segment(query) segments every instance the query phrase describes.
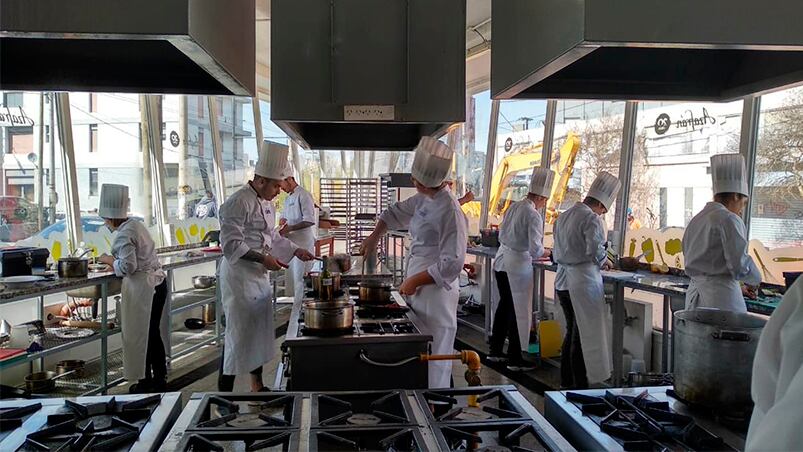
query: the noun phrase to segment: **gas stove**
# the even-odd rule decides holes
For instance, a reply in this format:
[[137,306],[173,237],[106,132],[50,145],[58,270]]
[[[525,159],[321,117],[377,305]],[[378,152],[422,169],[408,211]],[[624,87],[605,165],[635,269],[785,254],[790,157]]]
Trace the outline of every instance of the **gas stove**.
[[[451,389],[417,391],[416,396],[421,406],[427,406],[432,409],[425,411],[430,422],[443,422],[453,424],[480,422],[494,422],[514,420],[527,420],[528,416],[517,402],[511,397],[511,386],[501,387],[471,387]],[[472,403],[471,398],[477,399]]]
[[715,450],[720,451],[743,449],[745,432],[736,431],[720,423],[708,413],[697,411],[667,394],[667,387],[597,390],[552,392],[546,394],[545,409],[546,418],[576,447],[586,449],[625,450]]
[[290,393],[258,393],[236,394],[221,393],[207,395],[201,400],[200,408],[190,422],[188,429],[202,431],[232,431],[291,427],[298,428],[300,420],[301,402],[301,395]]
[[[343,450],[428,451],[461,450],[525,451],[530,450],[574,450],[512,386],[479,388],[475,391],[452,390],[456,408],[466,400],[462,397],[473,394],[493,394],[484,401],[483,407],[503,406],[519,410],[517,419],[494,419],[470,422],[452,418],[437,421],[430,413],[430,404],[424,394],[429,391],[408,391],[402,390],[305,393],[225,394],[194,394],[160,450],[164,451],[219,450],[289,451],[294,450],[324,451]],[[210,419],[209,410],[234,409],[229,402],[241,403],[261,401],[263,396],[271,396],[275,401],[289,396],[284,413],[287,425],[271,423],[243,428],[222,420],[211,427],[204,426]],[[291,404],[293,413],[287,413]]]
[[179,413],[181,404],[179,393],[148,395],[127,395],[115,397],[82,397],[75,399],[42,399],[38,401],[20,401],[0,402],[0,420],[2,424],[0,440],[0,450],[32,451],[51,450],[104,450],[117,451],[140,450],[156,450]]

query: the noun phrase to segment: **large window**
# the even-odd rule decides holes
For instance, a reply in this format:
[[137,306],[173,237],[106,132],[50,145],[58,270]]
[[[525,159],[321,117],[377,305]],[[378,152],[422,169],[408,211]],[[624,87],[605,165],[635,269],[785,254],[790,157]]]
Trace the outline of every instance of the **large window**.
[[751,215],[750,236],[753,241],[751,250],[765,282],[783,284],[783,272],[803,271],[803,87],[763,96],[761,100],[760,126],[757,147],[756,166]]
[[483,190],[483,182],[486,170],[485,164],[489,134],[491,107],[490,91],[485,90],[479,93],[467,95],[466,121],[462,128],[462,138],[460,146],[456,146],[456,178],[455,191],[458,196],[470,190],[474,193],[476,201],[464,205],[463,210],[467,217],[469,235],[479,235],[481,213],[483,208],[487,208],[488,196]]

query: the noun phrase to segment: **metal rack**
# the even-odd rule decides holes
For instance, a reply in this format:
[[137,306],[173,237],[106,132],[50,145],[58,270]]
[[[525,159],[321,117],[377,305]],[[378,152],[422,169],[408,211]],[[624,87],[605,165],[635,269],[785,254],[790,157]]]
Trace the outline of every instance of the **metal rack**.
[[377,219],[380,212],[379,203],[379,193],[378,180],[374,178],[368,178],[364,179],[347,179],[346,187],[347,189],[347,250],[351,251],[360,245],[376,227]]
[[344,178],[320,178],[320,198],[321,206],[330,207],[330,218],[341,222],[340,226],[336,227],[330,229],[330,233],[334,235],[336,240],[347,241],[347,236],[346,225],[348,218],[348,202],[347,183],[348,179]]

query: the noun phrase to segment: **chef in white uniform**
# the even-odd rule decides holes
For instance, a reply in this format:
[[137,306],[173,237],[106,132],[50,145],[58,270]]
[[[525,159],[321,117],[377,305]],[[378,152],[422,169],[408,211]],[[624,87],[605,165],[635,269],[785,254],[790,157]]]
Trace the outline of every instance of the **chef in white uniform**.
[[553,257],[558,266],[558,270],[555,283],[558,296],[566,321],[567,331],[564,340],[561,358],[561,386],[565,388],[581,389],[608,379],[612,371],[611,354],[611,335],[604,295],[604,289],[600,268],[607,266],[605,243],[606,239],[606,229],[601,217],[612,205],[620,188],[620,182],[616,177],[606,172],[601,172],[593,182],[584,201],[577,203],[559,216],[554,227],[554,240]]
[[741,216],[748,199],[747,176],[743,157],[739,154],[720,154],[711,157],[711,170],[713,182],[714,201],[707,204],[700,213],[694,216],[685,230],[682,243],[686,267],[685,271],[691,280],[686,296],[686,309],[695,309],[700,307],[724,309],[743,313],[747,311],[739,280],[750,286],[758,286],[761,281],[761,274],[748,253],[748,240],[745,226]]
[[287,147],[269,142],[263,142],[253,180],[229,197],[220,209],[221,232],[220,237],[224,255],[219,267],[219,281],[226,320],[225,339],[219,390],[228,392],[232,390],[235,376],[249,372],[251,376],[251,391],[260,391],[265,389],[261,377],[263,365],[272,359],[274,352],[274,340],[273,313],[271,308],[272,290],[268,271],[287,267],[286,262],[295,257],[305,261],[313,259],[312,254],[280,236],[275,229],[275,209],[271,201],[278,195],[282,181],[287,177],[289,168]]
[[752,386],[752,397],[755,404],[747,436],[746,451],[790,451],[803,449],[803,410],[800,405],[803,400],[803,277],[800,277],[790,288],[762,331],[753,365]]
[[128,218],[129,190],[126,185],[102,184],[98,214],[110,229],[115,232],[111,248],[111,255],[103,255],[97,260],[112,267],[115,275],[123,278],[121,294],[122,298],[121,306],[124,376],[128,381],[136,381],[129,389],[130,393],[165,392],[167,374],[164,343],[160,328],[167,292],[165,276],[155,251],[155,244],[143,222],[132,218]]
[[[282,190],[289,194],[285,201],[284,208],[280,220],[281,229],[279,234],[289,239],[300,248],[308,250],[314,250],[316,237],[315,228],[317,218],[314,200],[311,194],[296,182],[292,174],[282,182]],[[289,264],[292,284],[288,284],[288,289],[293,291],[295,301],[300,301],[304,295],[304,275],[312,268],[312,262],[304,262],[294,257]]]
[[[447,145],[431,137],[423,137],[416,148],[411,172],[417,194],[403,201],[392,204],[380,217],[375,230],[363,243],[361,250],[362,254],[374,252],[381,237],[390,229],[408,229],[411,236],[410,252],[406,269],[406,276],[399,289],[400,294],[408,296],[408,304],[423,323],[422,328],[433,336],[432,353],[437,354],[450,354],[454,352],[454,341],[457,328],[457,313],[459,290],[459,275],[464,265],[467,240],[467,227],[466,220],[455,197],[449,189],[445,181],[450,172],[453,152]],[[434,361],[429,363],[429,388],[442,388],[450,386],[452,361]]]
[[500,247],[494,260],[494,269],[500,297],[494,318],[488,361],[499,362],[505,360],[502,353],[505,339],[509,337],[509,344],[507,356],[508,369],[512,371],[523,371],[531,368],[522,357],[522,352],[527,350],[532,319],[533,281],[533,260],[549,256],[551,252],[543,247],[543,220],[538,210],[545,206],[551,191],[554,176],[554,172],[547,168],[535,168],[531,178],[528,195],[523,199],[512,204],[507,210],[500,226],[499,237]]

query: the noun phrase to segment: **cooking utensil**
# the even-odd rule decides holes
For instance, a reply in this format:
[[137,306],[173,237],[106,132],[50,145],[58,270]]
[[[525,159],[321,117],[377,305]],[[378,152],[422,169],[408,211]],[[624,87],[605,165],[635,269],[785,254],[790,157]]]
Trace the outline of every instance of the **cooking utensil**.
[[216,276],[206,276],[200,275],[202,276],[193,276],[192,280],[193,287],[196,289],[207,289],[212,287],[216,285]]
[[787,257],[777,257],[772,259],[775,262],[783,263],[796,262],[802,262],[803,258]]
[[377,304],[381,305],[388,304],[391,298],[391,284],[380,281],[364,281],[358,283],[358,295],[360,303],[371,304]]
[[206,326],[206,322],[202,319],[196,318],[187,318],[184,323],[186,328],[192,330],[197,330],[202,329]]
[[[309,275],[313,291],[317,293],[317,294],[321,294],[321,287],[322,279],[320,273],[311,273]],[[333,287],[333,292],[337,292],[341,290],[341,274],[337,273],[330,273],[332,281]]]
[[59,374],[63,374],[72,371],[75,376],[82,379],[85,375],[85,361],[81,360],[62,360],[57,363],[56,368],[56,372]]
[[[661,259],[661,263],[659,267],[661,273],[665,273],[664,274],[669,272],[669,267],[664,258],[663,253],[660,246],[657,246],[658,251],[660,259]],[[652,251],[649,252],[652,253]]]
[[0,335],[10,335],[11,331],[11,326],[9,322],[4,319],[3,319],[1,323],[0,324]]
[[674,318],[674,388],[681,398],[693,404],[712,408],[724,413],[744,413],[752,406],[751,393],[752,365],[760,334],[767,320],[749,314],[715,309],[698,309],[676,312]]
[[767,281],[777,281],[772,274],[765,265],[763,261],[759,255],[757,250],[755,249],[754,248],[753,253],[757,260],[762,270],[764,277]]
[[89,271],[94,272],[103,272],[110,271],[110,269],[108,265],[100,263],[101,264],[95,263],[91,264],[89,264],[88,267]]
[[498,229],[490,228],[486,229],[480,229],[480,244],[487,247],[499,247],[499,233]]
[[[66,320],[62,322],[62,326],[78,328],[85,329],[97,330],[101,329],[102,324],[96,321],[80,320]],[[109,329],[114,329],[115,325],[115,322],[108,322],[107,327]],[[119,323],[121,317],[118,312],[116,319]]]
[[89,260],[78,257],[63,257],[58,260],[57,267],[59,277],[66,278],[70,278],[87,277],[89,270]]
[[351,301],[340,301],[330,302],[308,301],[303,303],[304,311],[304,323],[306,329],[321,331],[347,329],[353,327],[354,309],[355,303]]
[[37,372],[30,374],[25,377],[25,381],[26,389],[31,393],[46,393],[55,389],[56,385],[56,380],[75,373],[75,371],[71,371],[60,374],[53,371],[43,371],[41,372]]
[[88,328],[74,328],[69,329],[62,329],[53,331],[52,334],[58,338],[67,340],[71,340],[82,339],[94,335],[95,333],[92,329]]

